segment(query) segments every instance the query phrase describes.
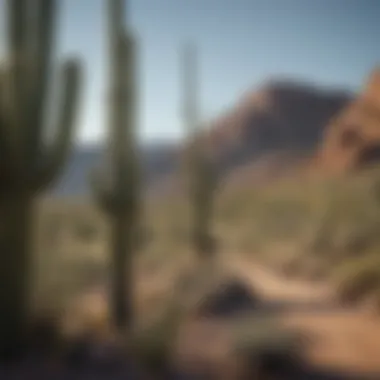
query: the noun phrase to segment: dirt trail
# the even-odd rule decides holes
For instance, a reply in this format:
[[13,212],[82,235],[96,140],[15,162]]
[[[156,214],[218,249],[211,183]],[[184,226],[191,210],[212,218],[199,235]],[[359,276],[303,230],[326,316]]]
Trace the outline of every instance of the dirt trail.
[[[354,379],[358,380],[373,379],[380,379],[380,317],[377,317],[365,310],[344,308],[335,302],[332,286],[291,280],[284,278],[260,265],[240,260],[231,261],[231,255],[226,255],[225,259],[221,261],[221,266],[229,273],[236,275],[252,285],[253,289],[260,294],[270,313],[273,313],[284,327],[297,330],[311,339],[304,352],[308,363],[315,373],[308,372],[300,376],[281,377],[281,379],[301,379],[338,380]],[[227,379],[236,378],[230,374],[229,370],[235,371],[234,366],[240,366],[239,362],[228,359],[230,355],[228,349],[229,337],[223,322],[206,324],[202,323],[191,326],[186,325],[184,329],[185,335],[179,349],[179,354],[187,359],[192,358],[195,362],[200,356],[211,365],[215,362],[224,364],[223,370]],[[148,287],[157,289],[157,284],[144,283]],[[185,351],[180,353],[182,345]]]
[[[264,299],[281,306],[279,310],[279,318],[284,325],[290,328],[295,328],[311,338],[311,342],[305,353],[309,363],[320,368],[342,371],[348,374],[360,373],[364,375],[378,373],[371,378],[380,379],[380,318],[376,317],[365,310],[343,308],[335,303],[332,287],[285,279],[265,269],[259,265],[255,265],[244,262],[236,262],[228,266],[246,280],[263,295]],[[358,377],[363,379],[368,377]]]

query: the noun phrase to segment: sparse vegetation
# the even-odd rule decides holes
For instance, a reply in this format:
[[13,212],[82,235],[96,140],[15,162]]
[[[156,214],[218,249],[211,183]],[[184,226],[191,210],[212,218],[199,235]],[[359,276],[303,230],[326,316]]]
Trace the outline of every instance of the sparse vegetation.
[[[312,266],[323,266],[327,276],[335,276],[335,271],[342,271],[341,277],[349,266],[354,272],[358,262],[362,263],[360,267],[370,266],[372,260],[376,259],[376,251],[380,246],[380,239],[376,232],[380,222],[380,207],[373,187],[379,174],[378,169],[373,169],[355,177],[339,178],[315,182],[287,181],[272,187],[261,189],[241,189],[229,194],[220,194],[216,210],[216,221],[214,229],[222,247],[231,255],[240,254],[265,262],[280,270],[288,270],[292,276]],[[152,205],[146,212],[147,227],[152,235],[139,256],[139,260],[151,268],[160,271],[170,262],[173,267],[187,255],[189,230],[188,210],[185,202],[178,197]],[[90,218],[102,234],[105,227],[99,214],[97,218]],[[88,205],[88,212],[92,211],[92,206]],[[177,230],[181,230],[183,234],[178,235]],[[81,260],[80,255],[76,255],[77,260]],[[233,209],[234,217],[230,216]],[[74,207],[71,212],[77,212]]]
[[377,232],[380,225],[380,205],[378,201],[377,188],[379,168],[372,168],[355,175],[331,179],[303,181],[301,179],[287,180],[266,188],[248,189],[239,190],[229,194],[222,194],[219,201],[217,222],[223,247],[230,247],[231,252],[243,252],[258,259],[290,276],[301,276],[309,278],[330,278],[338,283],[338,287],[342,293],[355,293],[357,289],[359,299],[369,291],[374,292],[379,284],[375,281],[377,263],[379,258],[380,240]]
[[[110,91],[108,134],[110,144],[103,172],[98,171],[92,178],[94,202],[89,199],[74,201],[37,198],[59,174],[71,144],[80,80],[80,67],[76,61],[68,61],[63,68],[63,101],[59,116],[56,138],[47,151],[43,118],[48,114],[47,97],[53,42],[55,4],[53,0],[36,1],[36,23],[28,25],[26,2],[13,0],[9,2],[9,55],[0,72],[0,246],[1,250],[0,275],[0,344],[15,343],[23,347],[28,336],[48,353],[62,346],[65,339],[84,336],[89,346],[116,338],[142,366],[161,376],[167,371],[178,349],[179,333],[188,329],[188,336],[214,324],[216,334],[202,343],[196,333],[198,348],[212,351],[209,359],[220,369],[229,355],[241,354],[247,362],[255,358],[258,368],[264,354],[293,356],[295,336],[282,328],[276,319],[256,312],[262,305],[260,296],[239,277],[223,286],[228,267],[219,272],[214,235],[223,249],[219,258],[244,256],[245,261],[258,261],[285,275],[334,281],[342,302],[354,304],[372,295],[380,305],[380,237],[379,168],[374,168],[354,176],[320,179],[289,178],[268,186],[226,188],[225,192],[216,194],[216,174],[196,128],[198,124],[195,66],[195,50],[185,50],[184,122],[193,133],[185,145],[189,155],[187,168],[189,192],[161,198],[143,210],[134,113],[136,109],[135,39],[124,21],[124,0],[109,1]],[[364,151],[364,162],[378,158],[378,147]],[[32,314],[41,314],[49,319],[33,320]],[[246,320],[239,318],[239,312],[245,312]]]
[[380,288],[380,256],[378,252],[374,253],[368,254],[361,257],[349,260],[341,265],[334,274],[334,277],[337,283],[338,289],[338,294],[342,302],[348,304],[354,304],[364,300],[369,296],[378,296]]
[[[258,260],[280,272],[311,279],[317,277],[323,272],[323,278],[334,280],[342,300],[352,303],[363,300],[370,296],[377,298],[380,289],[379,260],[379,237],[375,232],[380,222],[378,198],[374,187],[380,170],[372,169],[359,175],[311,182],[286,181],[264,189],[236,189],[234,193],[220,193],[216,209],[215,233],[220,240],[226,254],[235,255],[243,254],[246,259]],[[139,351],[143,360],[155,362],[160,358],[164,360],[159,352],[169,343],[163,339],[165,329],[176,329],[176,325],[181,323],[183,315],[169,313],[173,299],[173,289],[181,290],[177,278],[183,282],[183,268],[192,256],[188,249],[190,225],[188,216],[188,204],[179,196],[166,201],[162,200],[146,209],[144,217],[151,237],[136,258],[136,274],[138,283],[145,284],[136,288],[137,311],[142,324],[149,327],[142,329]],[[70,295],[64,299],[70,299],[85,292],[98,282],[103,285],[105,277],[97,274],[107,273],[105,231],[107,227],[101,214],[96,212],[93,205],[82,203],[80,209],[67,203],[62,207],[59,201],[43,201],[40,206],[41,220],[48,227],[50,213],[60,214],[60,210],[73,215],[90,215],[94,230],[101,234],[96,249],[90,241],[81,242],[76,249],[76,254],[69,257],[79,236],[72,231],[74,237],[55,257],[54,268],[44,272],[56,281],[61,277],[66,285],[61,287]],[[201,280],[197,279],[190,284],[190,289],[202,287]],[[41,256],[46,255],[46,246],[41,240]],[[233,219],[226,210],[234,211]],[[175,321],[161,322],[172,317]],[[66,223],[70,224],[70,218],[66,218]],[[285,224],[291,220],[291,226]]]

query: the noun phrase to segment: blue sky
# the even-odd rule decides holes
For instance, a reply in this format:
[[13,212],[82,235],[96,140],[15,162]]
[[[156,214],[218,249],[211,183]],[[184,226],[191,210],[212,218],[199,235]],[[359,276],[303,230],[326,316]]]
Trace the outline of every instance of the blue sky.
[[[182,133],[180,116],[179,60],[179,49],[182,43],[190,39],[199,46],[201,70],[201,92],[202,114],[204,118],[213,117],[234,103],[246,90],[260,86],[267,79],[283,75],[315,82],[322,85],[341,86],[356,90],[360,87],[371,69],[380,61],[380,0],[129,0],[129,18],[139,39],[139,93],[140,97],[139,118],[140,135],[145,140],[160,138],[178,138]],[[78,135],[80,141],[92,141],[101,139],[105,131],[105,31],[104,0],[60,0],[61,8],[59,38],[59,55],[76,54],[82,58],[86,69],[86,85]],[[4,14],[5,0],[0,0],[0,14]]]

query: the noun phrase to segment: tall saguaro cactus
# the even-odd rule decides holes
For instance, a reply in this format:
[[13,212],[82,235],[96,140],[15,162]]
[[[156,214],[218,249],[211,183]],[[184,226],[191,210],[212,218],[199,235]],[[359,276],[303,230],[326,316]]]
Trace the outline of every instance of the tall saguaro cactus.
[[136,89],[135,82],[135,45],[132,33],[124,26],[125,4],[123,0],[109,0],[108,17],[110,56],[109,84],[110,88],[108,131],[109,141],[106,166],[107,173],[98,173],[93,182],[96,199],[109,218],[111,227],[111,268],[110,279],[111,283],[110,296],[110,306],[113,322],[120,332],[131,327],[133,316],[133,284],[132,257],[135,247],[138,217],[138,205],[139,183],[137,153],[135,134]]
[[183,90],[183,117],[188,139],[187,155],[186,160],[189,185],[189,192],[190,204],[192,212],[192,233],[193,245],[198,257],[202,259],[212,257],[214,252],[215,248],[210,229],[211,229],[213,197],[216,184],[216,178],[208,152],[206,151],[205,136],[198,128],[200,123],[199,116],[198,93],[198,82],[197,51],[195,46],[191,44],[184,45],[182,58]]
[[66,61],[62,67],[62,92],[60,102],[56,110],[58,114],[52,140],[46,139],[49,121],[49,95],[57,9],[58,0],[35,0],[32,7],[29,0],[7,0],[8,40],[8,55],[0,72],[0,267],[0,341],[4,343],[22,337],[27,322],[29,307],[28,303],[31,284],[33,242],[31,229],[33,224],[33,204],[34,196],[49,185],[57,176],[62,168],[71,145],[73,128],[77,109],[81,71],[78,62],[73,60]]

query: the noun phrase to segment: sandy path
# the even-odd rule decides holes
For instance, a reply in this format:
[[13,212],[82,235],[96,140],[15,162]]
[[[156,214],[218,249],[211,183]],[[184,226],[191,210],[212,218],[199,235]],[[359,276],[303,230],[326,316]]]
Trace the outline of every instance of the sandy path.
[[[380,319],[363,310],[344,309],[335,305],[333,299],[334,295],[328,286],[316,285],[298,281],[291,281],[274,274],[260,266],[240,261],[227,265],[235,272],[252,284],[269,302],[276,300],[290,306],[281,312],[280,319],[285,326],[298,329],[308,335],[313,339],[305,354],[309,362],[318,367],[343,371],[347,373],[361,373],[365,374],[378,373],[374,378],[380,379]],[[316,304],[308,309],[294,305]],[[323,308],[323,303],[328,306]]]

